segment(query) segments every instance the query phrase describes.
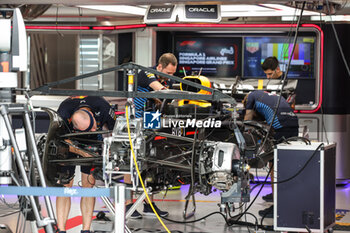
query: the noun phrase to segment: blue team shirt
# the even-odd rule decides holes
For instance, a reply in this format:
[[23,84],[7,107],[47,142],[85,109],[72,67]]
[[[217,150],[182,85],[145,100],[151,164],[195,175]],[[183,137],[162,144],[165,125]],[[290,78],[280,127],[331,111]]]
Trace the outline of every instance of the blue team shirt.
[[[256,112],[264,118],[268,124],[271,124],[274,113],[278,100],[279,96],[278,95],[262,91],[252,91],[248,96],[246,105],[246,109],[254,110]],[[298,120],[296,115],[293,110],[287,102],[283,96],[281,99],[273,124],[272,122],[272,127],[275,129],[280,129],[284,127],[298,127]]]
[[[149,92],[154,90],[148,86],[153,82],[158,80],[155,74],[145,71],[141,71],[138,73],[137,82],[137,91],[140,92]],[[134,103],[136,112],[135,113],[136,117],[139,118],[143,117],[143,113],[145,109],[146,101],[147,103],[147,98],[141,98],[137,97],[139,98],[134,98]],[[172,80],[168,80],[165,82],[161,85],[171,88],[173,83]],[[156,66],[152,67],[151,68],[156,70]]]

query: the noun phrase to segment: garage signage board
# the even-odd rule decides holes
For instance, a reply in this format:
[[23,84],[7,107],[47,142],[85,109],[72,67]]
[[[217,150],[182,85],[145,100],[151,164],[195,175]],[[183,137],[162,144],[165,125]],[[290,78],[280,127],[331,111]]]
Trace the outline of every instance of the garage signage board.
[[176,20],[176,18],[175,5],[152,5],[148,7],[147,12],[144,18],[144,22],[147,23],[158,23],[171,22],[175,22]]
[[217,5],[183,5],[181,11],[179,8],[179,21],[188,22],[220,22],[221,20],[221,8]]

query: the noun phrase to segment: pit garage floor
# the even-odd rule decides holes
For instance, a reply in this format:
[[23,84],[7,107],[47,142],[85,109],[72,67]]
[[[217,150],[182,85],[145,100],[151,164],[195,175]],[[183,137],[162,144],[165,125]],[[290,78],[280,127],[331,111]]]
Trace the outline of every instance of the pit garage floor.
[[[171,222],[164,220],[165,224],[171,232],[184,233],[191,233],[200,232],[204,233],[239,232],[255,232],[253,228],[248,228],[245,226],[227,226],[222,216],[218,214],[213,214],[206,219],[195,223],[180,224]],[[27,233],[31,232],[30,222],[26,222],[24,226],[23,215],[16,213],[16,206],[18,209],[17,196],[1,196],[0,209],[0,224],[6,224],[14,232]],[[177,190],[172,190],[167,192],[166,197],[164,192],[155,195],[155,202],[159,208],[170,212],[168,218],[179,221],[183,221],[182,215],[185,203],[184,199],[190,186],[186,185]],[[220,200],[220,196],[219,192],[215,192],[210,195],[206,196],[199,194],[195,194],[197,208],[194,216],[187,221],[198,219],[213,212],[219,211],[218,204]],[[337,223],[342,223],[342,225],[350,225],[350,184],[336,188],[336,205],[337,213],[343,214],[338,218]],[[142,219],[135,220],[131,219],[127,221],[127,225],[132,232],[142,233],[151,232],[166,232],[159,222],[156,217],[143,216]],[[67,224],[67,233],[80,233],[81,227],[80,198],[73,198],[71,210]],[[258,214],[258,211],[270,206],[271,204],[262,200],[262,196],[271,192],[271,185],[265,185],[256,201],[248,211],[258,218],[260,224],[261,218]],[[100,211],[104,211],[108,217],[108,211],[101,199],[97,198],[95,208],[95,215]],[[254,218],[248,214],[247,217],[242,217],[242,221],[254,222]],[[263,225],[273,225],[273,218],[263,220]],[[252,201],[259,190],[260,185],[251,192],[251,199]],[[137,209],[141,214],[144,208],[141,204]],[[0,227],[0,233],[9,232]],[[53,206],[55,210],[55,197],[52,197]],[[40,198],[40,203],[44,206],[43,198]],[[46,216],[46,211],[43,209],[43,215]],[[344,231],[336,230],[333,232],[346,232]],[[189,212],[192,206],[190,202]],[[43,229],[38,232],[44,233]],[[256,184],[251,184],[252,188]],[[233,215],[238,214],[234,212]]]

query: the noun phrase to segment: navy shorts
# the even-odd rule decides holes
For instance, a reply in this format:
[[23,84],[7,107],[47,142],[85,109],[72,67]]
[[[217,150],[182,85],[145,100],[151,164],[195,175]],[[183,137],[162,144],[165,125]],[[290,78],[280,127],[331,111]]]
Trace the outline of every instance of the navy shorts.
[[287,139],[291,137],[295,137],[298,136],[298,127],[286,127],[279,129],[275,130],[275,132],[274,136],[275,140],[280,140],[283,136],[286,140]]
[[[279,143],[281,142],[283,138],[286,139],[290,138],[291,137],[297,137],[298,135],[298,127],[286,127],[279,129],[275,130],[274,139]],[[273,159],[269,161],[269,162],[273,162]]]
[[[59,171],[65,174],[67,174],[68,173],[71,178],[75,173],[75,169],[76,167],[75,165],[73,166],[60,166]],[[94,166],[81,166],[80,171],[85,174],[90,174],[93,167]],[[76,158],[77,156],[77,155],[73,153],[69,153],[69,158]]]

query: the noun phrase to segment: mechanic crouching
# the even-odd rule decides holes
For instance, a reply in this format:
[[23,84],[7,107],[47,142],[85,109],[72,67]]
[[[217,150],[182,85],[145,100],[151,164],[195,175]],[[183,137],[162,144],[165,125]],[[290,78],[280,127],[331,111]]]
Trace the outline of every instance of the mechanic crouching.
[[[103,97],[87,96],[72,96],[63,101],[58,108],[58,113],[67,124],[72,132],[91,132],[103,130],[112,130],[114,126],[116,117],[115,113],[108,102]],[[66,221],[67,221],[71,205],[71,201],[70,197],[57,197],[56,202],[57,225],[60,233],[66,233]],[[90,229],[95,202],[95,197],[82,197],[80,204],[83,221],[81,233],[89,233]],[[91,173],[93,168],[92,166],[81,166],[81,181],[82,187],[91,188],[95,185],[95,180]],[[61,166],[59,169],[60,173],[67,174],[69,183],[63,185],[66,187],[72,187],[75,170],[75,166]],[[87,153],[82,151],[72,146],[69,146],[69,157],[73,158],[79,155],[85,157],[92,157]],[[88,139],[103,141],[103,137],[100,133],[93,135],[88,135]],[[67,142],[70,143],[69,139]]]
[[[271,125],[274,131],[274,138],[277,143],[289,138],[298,136],[298,118],[289,104],[283,96],[281,96],[263,91],[254,91],[245,96],[243,103],[246,109],[246,112],[244,118],[245,121],[252,120],[258,118],[262,119],[266,121],[268,125]],[[273,218],[273,204],[272,206],[258,212],[262,217]],[[269,166],[271,170],[271,184],[274,180],[273,165],[272,161],[269,161]],[[263,197],[264,201],[272,202],[273,198],[272,193]],[[276,111],[276,109],[279,97],[281,98],[280,103]],[[275,118],[273,119],[275,112],[276,112]]]

